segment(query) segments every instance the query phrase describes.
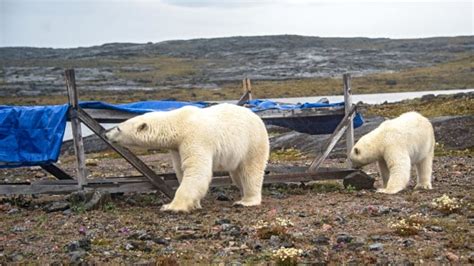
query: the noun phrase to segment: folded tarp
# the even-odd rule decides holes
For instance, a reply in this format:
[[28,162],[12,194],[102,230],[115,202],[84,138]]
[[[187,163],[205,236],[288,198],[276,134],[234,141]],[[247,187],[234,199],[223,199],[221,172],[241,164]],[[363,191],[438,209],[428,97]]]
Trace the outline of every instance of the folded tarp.
[[0,106],[0,168],[49,164],[58,160],[66,124],[68,105],[49,106],[36,106],[32,107],[26,106]]
[[[273,125],[288,128],[300,132],[314,135],[325,134],[332,134],[344,116],[344,114],[330,114],[332,115],[316,116],[310,116],[312,115],[305,116],[289,117],[287,116],[267,118],[263,121],[268,125]],[[278,110],[285,111],[301,109],[302,110],[307,109],[328,108],[328,107],[344,109],[344,102],[334,103],[326,103],[322,102],[312,103],[301,103],[295,104],[279,103],[274,101],[254,99],[256,100],[247,101],[246,106],[256,113],[268,110]],[[364,122],[363,118],[360,113],[356,113],[353,120],[354,129],[360,127]]]

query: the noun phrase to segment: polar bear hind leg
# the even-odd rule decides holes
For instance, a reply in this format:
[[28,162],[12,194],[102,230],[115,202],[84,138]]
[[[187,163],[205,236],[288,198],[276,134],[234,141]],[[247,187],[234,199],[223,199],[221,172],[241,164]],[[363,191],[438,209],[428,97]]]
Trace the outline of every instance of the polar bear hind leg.
[[409,182],[411,165],[409,155],[396,154],[400,157],[396,158],[388,158],[386,161],[388,168],[389,172],[389,176],[386,188],[378,189],[377,192],[389,194],[393,194],[397,193],[402,190],[407,186]]
[[431,178],[432,180],[432,163],[433,159],[431,155],[429,156],[428,156],[424,159],[416,164],[417,176],[417,184],[414,189],[432,189]]

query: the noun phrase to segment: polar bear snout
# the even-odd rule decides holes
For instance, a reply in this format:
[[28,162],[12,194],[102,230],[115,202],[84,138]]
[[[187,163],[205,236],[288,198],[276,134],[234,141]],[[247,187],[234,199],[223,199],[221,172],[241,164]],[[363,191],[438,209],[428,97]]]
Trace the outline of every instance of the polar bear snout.
[[116,142],[116,138],[117,136],[120,132],[121,131],[119,127],[118,126],[111,128],[107,130],[106,130],[104,135],[106,139],[112,142]]

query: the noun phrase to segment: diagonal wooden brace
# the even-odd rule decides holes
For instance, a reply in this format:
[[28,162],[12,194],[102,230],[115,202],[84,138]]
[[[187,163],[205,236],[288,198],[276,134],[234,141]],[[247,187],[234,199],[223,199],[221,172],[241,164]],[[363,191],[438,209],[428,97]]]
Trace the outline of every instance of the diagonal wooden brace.
[[172,199],[174,197],[175,191],[168,185],[152,170],[142,161],[135,155],[127,149],[110,142],[105,136],[105,129],[79,106],[75,111],[79,119],[113,149],[118,153],[134,167],[147,178],[149,182],[153,184],[156,188],[163,192],[166,196]]
[[309,167],[307,171],[308,172],[316,172],[321,165],[322,163],[327,157],[348,127],[350,122],[351,122],[351,117],[354,113],[356,109],[356,105],[353,105],[349,111],[344,117],[334,131],[327,142],[326,143],[324,147],[324,151],[320,156],[315,158],[312,163]]

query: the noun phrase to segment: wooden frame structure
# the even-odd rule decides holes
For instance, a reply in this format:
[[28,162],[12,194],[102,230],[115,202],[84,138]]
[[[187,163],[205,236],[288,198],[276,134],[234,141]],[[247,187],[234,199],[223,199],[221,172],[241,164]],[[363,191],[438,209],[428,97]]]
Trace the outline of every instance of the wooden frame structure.
[[[113,110],[93,109],[82,109],[78,104],[78,93],[76,87],[74,69],[67,69],[65,73],[66,84],[70,108],[67,116],[71,122],[77,167],[77,175],[74,179],[58,167],[52,164],[41,167],[55,176],[59,180],[43,180],[30,183],[0,183],[0,194],[8,195],[21,194],[60,194],[69,193],[79,190],[103,190],[111,193],[128,192],[143,192],[160,191],[170,198],[174,196],[175,188],[179,186],[175,173],[156,173],[135,155],[127,149],[110,142],[105,137],[105,130],[99,123],[118,123],[137,115],[131,113]],[[363,172],[349,167],[345,169],[337,168],[322,168],[321,165],[346,130],[347,151],[349,154],[353,144],[353,120],[356,108],[351,102],[350,75],[344,74],[345,115],[333,133],[324,147],[324,152],[313,161],[310,167],[284,167],[268,168],[263,183],[294,182],[306,182],[324,180],[344,179],[344,185],[351,185],[358,189],[364,189],[373,188],[374,179]],[[87,179],[87,172],[82,134],[80,124],[83,123],[142,174],[142,176],[136,176],[116,178],[96,179]],[[342,111],[329,108],[325,109],[318,108],[313,110],[291,110],[279,111],[271,110],[259,112],[260,117],[265,121],[265,119],[286,118],[312,116],[322,116]],[[214,173],[214,177],[211,183],[211,187],[225,186],[233,184],[227,173]],[[251,98],[251,87],[249,78],[243,81],[244,94],[239,101],[239,105]]]

